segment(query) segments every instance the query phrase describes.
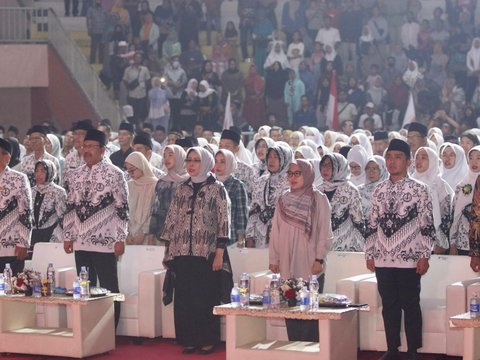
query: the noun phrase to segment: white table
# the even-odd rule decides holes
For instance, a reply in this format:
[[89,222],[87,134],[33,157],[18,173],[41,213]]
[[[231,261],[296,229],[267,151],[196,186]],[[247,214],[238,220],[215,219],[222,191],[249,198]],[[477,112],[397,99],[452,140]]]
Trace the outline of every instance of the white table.
[[[334,360],[352,360],[357,359],[357,309],[349,308],[322,308],[316,311],[300,311],[298,307],[290,308],[284,308],[277,310],[264,309],[258,306],[251,306],[247,308],[234,308],[229,304],[214,307],[214,314],[226,316],[226,346],[227,360],[255,360],[260,358],[264,360],[298,360],[311,359]],[[266,339],[266,318],[300,319],[305,320],[319,320],[319,343],[278,341]]]
[[465,313],[450,317],[450,327],[463,328],[464,330],[464,345],[463,360],[476,360],[480,359],[480,318],[471,318],[469,313]]
[[[0,296],[0,352],[7,353],[38,354],[42,355],[74,357],[79,358],[107,352],[115,348],[114,308],[113,303],[115,295],[109,295],[96,298],[91,298],[86,301],[76,300],[66,296],[57,296],[36,298],[20,295]],[[70,313],[72,328],[41,328],[36,326],[36,308],[37,304],[45,304],[66,305],[67,311]]]

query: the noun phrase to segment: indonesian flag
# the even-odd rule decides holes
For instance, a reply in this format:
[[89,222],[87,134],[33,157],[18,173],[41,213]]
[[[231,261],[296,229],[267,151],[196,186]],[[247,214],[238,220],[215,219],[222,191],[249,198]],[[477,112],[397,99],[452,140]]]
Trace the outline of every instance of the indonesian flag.
[[234,125],[233,119],[231,111],[231,95],[229,91],[225,107],[225,112],[223,126],[223,130],[227,129],[231,129],[229,128]]
[[330,92],[326,115],[327,125],[330,129],[337,131],[340,130],[340,126],[338,116],[338,107],[337,90],[336,77],[336,73],[334,70],[331,79]]
[[405,114],[403,122],[402,127],[403,128],[407,125],[413,122],[416,122],[416,118],[414,102],[413,97],[411,91],[409,94],[409,100],[407,108]]

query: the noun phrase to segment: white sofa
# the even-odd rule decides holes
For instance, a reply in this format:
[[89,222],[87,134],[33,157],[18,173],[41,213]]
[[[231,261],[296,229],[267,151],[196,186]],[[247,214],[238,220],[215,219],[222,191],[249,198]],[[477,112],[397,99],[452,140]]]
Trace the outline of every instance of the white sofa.
[[162,291],[160,276],[164,271],[162,263],[165,249],[164,246],[155,246],[140,245],[136,246],[126,246],[124,254],[119,258],[118,265],[118,275],[120,292],[125,295],[125,300],[121,305],[121,310],[119,323],[117,329],[117,335],[152,338],[158,337],[162,335],[162,315],[161,311]]
[[[366,267],[365,256],[363,252],[342,252],[332,251],[327,254],[325,269],[325,281],[323,293],[339,293],[347,295],[353,302],[357,302],[356,294],[358,293],[357,288],[360,280],[373,277]],[[284,341],[288,339],[285,323],[283,319],[269,319],[267,322],[267,328],[266,333],[268,339]],[[264,270],[251,274],[251,291],[254,293],[261,293],[265,287],[265,285],[270,283],[272,272]],[[348,281],[342,282],[347,277]]]
[[[433,255],[429,261],[430,267],[426,275],[422,276],[420,293],[423,321],[423,347],[418,351],[428,353],[447,354],[447,344],[452,344],[453,339],[451,336],[453,333],[460,347],[463,342],[459,331],[449,331],[449,314],[452,310],[446,308],[457,302],[461,309],[465,309],[466,290],[457,285],[459,292],[464,293],[463,298],[447,300],[447,287],[451,284],[467,279],[471,279],[477,275],[469,267],[470,258],[465,256],[455,256]],[[377,288],[376,277],[360,280],[359,287],[359,303],[369,303],[370,312],[360,312],[360,350],[384,351],[387,349],[383,321],[381,300]],[[401,340],[402,344],[400,351],[406,351],[406,341],[402,320]]]
[[[241,274],[244,272],[251,273],[257,272],[268,268],[269,264],[268,253],[268,249],[240,249],[235,244],[227,248],[232,267],[234,282],[238,282]],[[165,338],[175,338],[175,331],[173,309],[173,302],[167,306],[163,305],[163,301],[161,304],[162,320],[162,336]],[[222,316],[221,323],[221,339],[225,341],[225,320]],[[161,285],[163,288],[165,273],[161,273]]]

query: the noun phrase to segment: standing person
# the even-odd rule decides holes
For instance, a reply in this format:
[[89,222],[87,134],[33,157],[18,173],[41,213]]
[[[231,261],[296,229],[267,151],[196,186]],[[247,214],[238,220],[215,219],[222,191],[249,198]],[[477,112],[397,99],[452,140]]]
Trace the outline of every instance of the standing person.
[[0,209],[11,209],[7,211],[0,212],[0,271],[3,272],[6,263],[10,263],[13,273],[16,274],[24,269],[24,260],[26,256],[30,241],[32,222],[31,216],[32,210],[31,191],[28,179],[26,175],[14,170],[10,169],[8,165],[11,159],[12,149],[11,143],[7,139],[0,138],[0,188],[3,189],[0,199]]
[[[210,172],[214,165],[214,158],[205,148],[193,147],[188,152],[185,162],[190,179],[178,187],[169,209],[164,227],[160,238],[168,243],[164,259],[167,266],[173,269],[176,274],[174,304],[174,317],[177,342],[184,346],[183,353],[190,354],[198,350],[200,354],[210,354],[220,339],[220,319],[213,314],[213,307],[220,304],[221,298],[220,278],[222,269],[228,269],[231,278],[231,269],[225,249],[230,235],[230,202],[225,188]],[[231,286],[224,290],[230,292]]]
[[139,152],[133,152],[125,159],[125,168],[130,177],[128,184],[128,202],[129,212],[128,233],[126,241],[127,245],[147,245],[146,236],[149,232],[149,228],[151,216],[152,205],[154,198],[155,187],[158,179],[153,173],[151,166],[143,154]]
[[167,129],[169,128],[169,114],[170,116],[169,98],[171,94],[170,91],[165,88],[166,84],[165,85],[166,80],[164,78],[154,77],[152,80],[152,89],[149,90],[148,95],[150,105],[149,106],[149,113],[148,117],[151,123],[155,127],[160,125]]
[[480,174],[480,146],[474,146],[468,153],[468,165],[469,169],[461,181],[457,184],[453,204],[453,217],[450,232],[450,255],[468,255],[469,251],[469,241],[468,237],[469,227],[469,220],[468,216],[471,211],[471,207],[473,196],[473,191],[477,178]]
[[442,177],[450,186],[454,191],[457,185],[461,180],[463,176],[467,173],[468,169],[468,165],[466,159],[465,153],[463,149],[460,145],[451,143],[445,143],[441,149],[440,154],[442,162],[440,172]]
[[202,80],[199,85],[198,98],[198,103],[199,115],[198,120],[206,126],[211,129],[215,130],[219,128],[219,111],[219,99],[218,95],[214,89],[210,87],[209,83],[205,80]]
[[103,39],[105,31],[107,26],[108,20],[108,14],[103,8],[101,4],[101,0],[95,0],[94,5],[89,8],[86,14],[86,20],[87,30],[91,40],[90,51],[90,63],[92,64],[96,63],[97,55],[97,49],[98,51],[98,63],[103,64],[104,46]]
[[290,68],[289,72],[289,79],[285,85],[284,92],[284,100],[287,106],[288,122],[288,128],[292,128],[293,122],[294,114],[301,109],[301,98],[305,93],[305,87],[303,83],[297,76],[296,71]]
[[346,157],[337,153],[323,155],[319,165],[323,182],[318,189],[326,195],[330,201],[332,228],[334,238],[333,243],[333,250],[338,251],[350,251],[359,252],[363,250],[364,246],[364,220],[359,191],[349,180],[350,172]]
[[171,119],[174,121],[178,121],[180,115],[181,103],[181,99],[183,91],[187,83],[187,76],[185,70],[181,66],[178,56],[173,56],[170,61],[165,67],[164,75],[167,83],[166,86],[170,90],[171,94],[169,101],[171,113]]
[[427,186],[409,177],[408,169],[411,164],[411,147],[404,141],[394,138],[390,143],[386,153],[386,162],[390,178],[377,186],[372,195],[372,205],[368,218],[367,237],[365,247],[366,264],[368,269],[376,273],[378,288],[382,300],[384,325],[388,350],[382,359],[399,359],[400,333],[402,311],[403,309],[409,359],[416,359],[417,348],[422,347],[422,315],[420,305],[420,278],[428,271],[428,263],[435,238],[435,233],[430,192]]
[[63,242],[63,232],[62,227],[64,214],[66,210],[65,204],[66,196],[65,190],[61,187],[53,183],[56,173],[55,165],[49,160],[41,160],[36,163],[35,170],[36,185],[32,188],[33,210],[33,226],[31,242],[31,247],[32,251],[36,242]]
[[133,151],[132,145],[133,141],[134,131],[134,126],[128,122],[124,122],[120,124],[118,134],[118,141],[121,149],[113,153],[110,157],[111,162],[116,166],[122,170],[124,170],[124,166],[125,160]]
[[367,217],[371,206],[371,197],[374,190],[377,185],[388,178],[388,172],[387,172],[385,159],[381,156],[375,155],[369,159],[365,166],[366,180],[365,184],[358,187],[362,204],[362,208],[364,216]]
[[134,56],[133,64],[126,68],[123,76],[123,80],[128,91],[127,102],[133,108],[136,125],[140,125],[148,115],[148,105],[147,100],[148,82],[150,79],[150,73],[147,67],[142,65],[143,55],[138,51]]
[[256,180],[253,184],[252,198],[246,232],[246,241],[247,247],[267,248],[270,240],[270,233],[272,221],[278,198],[288,189],[287,174],[288,168],[293,159],[293,154],[290,147],[275,144],[269,147],[267,154],[267,167],[268,173]]
[[[68,182],[66,203],[67,209],[63,221],[64,248],[66,253],[74,252],[77,272],[80,272],[82,266],[89,268],[89,278],[91,286],[97,286],[97,274],[101,286],[115,293],[119,291],[117,271],[117,257],[123,254],[127,235],[128,213],[128,193],[127,184],[123,172],[104,158],[106,141],[104,133],[92,128],[86,134],[83,146],[83,156],[85,164],[75,170]],[[115,301],[115,323],[117,326],[120,316],[120,303]]]
[[[298,278],[308,279],[313,275],[317,275],[320,286],[319,292],[323,292],[324,276],[324,262],[328,253],[331,249],[333,237],[330,219],[330,207],[327,197],[312,186],[316,175],[312,166],[307,160],[298,159],[290,165],[287,173],[290,189],[280,196],[272,223],[269,248],[269,268],[274,273],[279,273],[283,279]],[[318,341],[318,321],[286,321],[288,336],[290,341]]]
[[202,16],[202,8],[197,0],[187,0],[181,4],[176,15],[178,22],[178,34],[179,40],[181,44],[182,49],[187,49],[189,42],[193,40],[197,45],[199,42],[199,23]]
[[242,95],[243,79],[243,74],[238,68],[236,60],[230,58],[228,69],[223,73],[221,78],[222,94],[222,104],[225,104],[229,93],[230,93],[231,97],[231,101],[238,101],[241,103],[243,99]]
[[239,247],[243,247],[245,243],[245,232],[248,214],[248,198],[244,183],[233,175],[234,171],[236,170],[237,160],[235,156],[231,151],[224,149],[220,149],[215,155],[215,166],[214,170],[216,178],[224,184],[231,202],[231,231],[228,245],[236,243]]
[[188,131],[192,131],[194,127],[197,122],[198,116],[198,111],[199,101],[197,89],[198,87],[198,82],[194,77],[188,81],[187,87],[182,92],[180,100],[180,118],[173,118],[172,128],[177,128],[184,129]]
[[420,147],[415,154],[415,170],[411,177],[427,185],[431,191],[432,198],[433,216],[434,224],[436,232],[434,254],[444,254],[449,247],[449,236],[452,217],[452,210],[454,191],[446,181],[442,179],[440,175],[439,160],[437,152],[428,147]]
[[246,119],[249,125],[255,128],[257,128],[263,124],[264,118],[264,109],[265,107],[264,100],[265,80],[258,74],[256,65],[251,64],[248,75],[245,79],[244,82],[245,100],[243,110],[243,115]]
[[279,119],[280,124],[287,124],[287,110],[284,99],[284,93],[285,85],[289,79],[288,71],[282,68],[281,62],[275,61],[267,71],[265,81],[265,89],[266,107],[265,112],[274,114],[277,119]]
[[46,151],[47,133],[45,127],[38,125],[33,125],[28,131],[29,138],[33,151],[33,153],[27,156],[25,156],[21,162],[20,171],[26,174],[29,180],[31,186],[34,186],[36,182],[35,179],[35,166],[38,161],[43,160],[49,160],[53,162],[55,166],[57,175],[54,180],[59,183],[60,177],[59,178],[60,170],[60,165],[58,159],[53,156]]
[[188,174],[185,168],[185,159],[186,155],[185,151],[181,146],[174,144],[165,146],[163,155],[164,161],[164,165],[168,174],[161,178],[156,184],[154,201],[152,205],[152,212],[150,224],[150,233],[158,239],[162,233],[168,211],[176,190],[180,184],[186,182],[189,178]]

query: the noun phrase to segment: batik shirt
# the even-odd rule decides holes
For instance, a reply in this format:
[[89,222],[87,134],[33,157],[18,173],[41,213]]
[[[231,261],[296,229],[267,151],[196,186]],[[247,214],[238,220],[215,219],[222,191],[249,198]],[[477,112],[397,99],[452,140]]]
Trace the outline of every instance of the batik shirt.
[[60,165],[58,159],[51,155],[45,151],[39,158],[35,158],[35,154],[33,153],[25,157],[24,158],[21,163],[21,172],[27,175],[29,182],[31,187],[35,186],[36,182],[35,177],[35,166],[38,161],[43,160],[49,160],[53,162],[55,166],[57,173],[57,177],[53,180],[57,183],[60,183],[61,174],[61,170]]
[[[63,231],[62,227],[63,223],[63,218],[65,211],[65,207],[66,193],[64,189],[56,184],[50,183],[41,193],[36,186],[32,188],[33,214],[32,218],[33,228],[36,229],[46,229],[55,225],[50,242],[63,242]],[[35,215],[36,211],[38,211],[38,220]]]
[[252,194],[253,190],[253,184],[255,180],[254,177],[253,167],[245,163],[238,159],[237,160],[237,168],[234,174],[233,175],[244,183],[249,199],[251,199]]
[[64,166],[63,183],[62,183],[64,187],[67,187],[67,184],[69,176],[74,170],[85,164],[85,163],[82,157],[81,157],[76,149],[73,149],[67,156],[65,159]]
[[31,215],[32,211],[31,192],[30,186],[26,175],[6,167],[4,171],[0,173],[0,257],[15,256],[15,246],[28,248],[30,243],[32,223]]
[[83,165],[72,173],[69,178],[67,190],[66,211],[64,218],[64,241],[75,241],[74,250],[101,252],[103,253],[114,252],[115,241],[126,241],[128,220],[128,194],[127,183],[122,171],[104,159],[91,167]]
[[435,228],[433,222],[432,204],[430,191],[426,185],[407,176],[403,179],[394,183],[389,179],[385,180],[376,187],[371,198],[372,204],[368,217],[368,224],[366,232],[365,255],[367,260],[374,259],[376,267],[415,268],[420,258],[429,258],[435,241]]

